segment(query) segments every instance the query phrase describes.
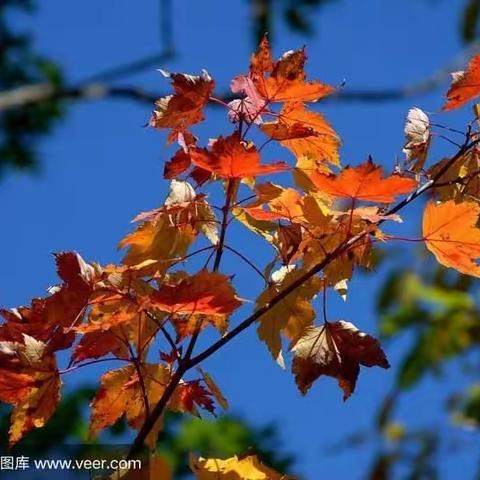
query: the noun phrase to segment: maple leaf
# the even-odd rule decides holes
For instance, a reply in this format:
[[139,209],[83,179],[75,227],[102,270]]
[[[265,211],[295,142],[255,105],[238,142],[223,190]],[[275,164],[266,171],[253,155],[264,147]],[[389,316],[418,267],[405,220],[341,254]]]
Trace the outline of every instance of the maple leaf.
[[[254,201],[250,203],[243,208],[248,214],[256,220],[276,220],[285,219],[293,222],[303,220],[302,197],[294,188],[285,188],[268,182],[256,186],[255,190],[257,197]],[[270,209],[268,211],[263,208],[264,205]]]
[[279,225],[275,236],[272,242],[279,252],[279,253],[284,265],[287,265],[294,261],[297,257],[302,255],[299,251],[303,236],[303,231],[301,226],[297,224],[293,224],[291,225]]
[[304,334],[291,348],[294,355],[292,367],[296,382],[302,394],[306,394],[313,382],[323,374],[337,379],[339,385],[343,391],[345,401],[354,391],[361,364],[368,367],[377,366],[384,368],[389,368],[389,364],[379,343],[376,339],[357,329],[353,324],[343,321],[329,322],[320,327],[309,327]]
[[281,111],[278,115],[278,120],[275,122],[264,123],[261,127],[262,131],[273,139],[279,140],[282,145],[290,150],[297,158],[306,157],[314,158],[318,161],[339,165],[339,155],[338,151],[340,144],[340,139],[329,123],[324,118],[321,114],[314,112],[308,111],[301,102],[289,102],[284,105]]
[[202,270],[193,276],[184,278],[178,283],[169,284],[168,281],[162,285],[158,291],[154,291],[143,303],[143,308],[153,307],[170,314],[175,314],[188,315],[193,314],[216,315],[226,315],[231,313],[242,304],[237,296],[227,276],[219,273]]
[[176,133],[183,132],[191,126],[204,120],[203,109],[208,102],[214,88],[215,83],[205,70],[200,77],[177,73],[171,73],[161,72],[166,76],[172,79],[172,84],[175,94],[160,98],[156,103],[155,108],[149,121],[149,125],[155,128],[166,128],[173,129]]
[[161,215],[153,220],[143,222],[136,230],[123,238],[119,243],[118,248],[128,248],[127,253],[121,262],[128,266],[149,265],[151,270],[156,271],[166,271],[174,260],[178,258],[186,255],[188,248],[194,240],[197,233],[191,224],[176,225],[170,221],[169,215]]
[[213,414],[215,409],[211,392],[204,387],[200,382],[200,380],[193,380],[187,382],[183,381],[179,383],[169,403],[169,409],[183,413],[188,412],[196,416],[200,416],[196,408],[199,407]]
[[[14,406],[11,416],[11,422],[9,440],[10,445],[17,443],[25,434],[33,428],[42,428],[54,412],[60,400],[60,391],[61,385],[60,376],[53,356],[44,356],[41,360],[36,361],[35,365],[24,365],[24,367],[17,367],[20,371],[24,371],[26,376],[13,375],[5,375],[13,381],[11,387],[15,389],[17,396],[12,396],[8,399]],[[29,366],[35,368],[25,368]],[[2,385],[0,382],[0,392]]]
[[446,202],[436,204],[430,201],[425,208],[423,219],[423,236],[427,249],[434,254],[438,262],[447,267],[453,268],[464,274],[480,277],[480,266],[474,261],[480,257],[480,230],[476,227],[480,213],[480,206],[475,202],[467,202],[457,203],[451,200]]
[[252,57],[249,76],[237,76],[232,82],[231,88],[234,93],[241,92],[253,101],[260,111],[268,102],[307,101],[315,101],[332,93],[335,89],[330,86],[316,81],[307,83],[304,68],[306,57],[305,48],[297,51],[289,51],[283,54],[279,61],[275,62],[271,61],[270,47],[265,37],[260,45],[258,52]]
[[224,314],[202,315],[204,314],[175,314],[171,320],[177,336],[176,340],[177,344],[187,337],[205,329],[208,325],[212,325],[214,327],[222,334],[224,334],[228,327],[228,315]]
[[223,395],[219,388],[213,380],[211,376],[199,367],[197,369],[202,376],[203,380],[211,393],[220,406],[225,410],[229,409],[228,408],[228,401]]
[[341,172],[338,176],[333,175],[317,174],[312,175],[311,179],[317,189],[332,196],[340,198],[348,198],[353,201],[357,200],[362,201],[372,201],[380,203],[391,203],[399,195],[408,193],[414,189],[416,185],[415,180],[395,174],[383,179],[383,171],[381,167],[374,165],[370,158],[367,162],[356,167],[348,167]]
[[249,144],[242,140],[239,133],[235,132],[229,137],[220,137],[214,141],[211,150],[198,148],[192,148],[190,154],[193,163],[203,169],[211,172],[223,178],[235,178],[254,177],[284,171],[290,167],[284,162],[278,162],[267,165],[260,165],[260,156],[257,150],[253,144]]
[[[275,361],[284,369],[284,362],[282,354],[281,333],[291,340],[294,340],[301,336],[306,328],[314,323],[315,314],[311,301],[322,287],[322,282],[320,278],[314,276],[291,293],[261,316],[257,332],[260,339],[265,342]],[[285,268],[276,278],[276,283],[268,287],[258,298],[256,304],[257,309],[263,307],[304,273],[304,269],[292,269]]]
[[403,150],[406,156],[407,163],[415,162],[411,169],[415,172],[419,172],[422,169],[427,157],[431,139],[430,122],[428,117],[420,108],[411,108],[408,113],[404,131],[406,139],[406,143]]
[[[232,215],[235,219],[241,223],[251,231],[260,236],[264,238],[269,243],[273,242],[274,237],[273,233],[277,228],[277,224],[271,221],[263,220],[259,220],[250,215],[246,209],[238,207],[232,208]],[[268,214],[271,212],[265,212]]]
[[72,353],[72,363],[75,364],[79,363],[88,359],[97,359],[111,353],[118,358],[128,359],[128,349],[124,342],[120,341],[121,337],[120,332],[116,333],[109,331],[91,331],[93,332],[84,334]]
[[85,262],[77,252],[63,252],[55,255],[58,274],[64,283],[49,289],[50,295],[45,298],[33,299],[30,307],[21,307],[10,310],[0,309],[0,314],[7,321],[0,326],[0,340],[24,343],[24,335],[47,344],[45,349],[52,352],[70,347],[75,339],[74,333],[64,331],[81,322],[96,280],[97,273],[93,267]]
[[234,456],[225,460],[215,458],[205,459],[201,457],[198,459],[191,455],[189,460],[190,468],[198,480],[271,480],[292,480],[291,478],[281,474],[262,464],[255,455],[250,455],[243,457]]
[[171,180],[169,193],[162,207],[149,211],[138,214],[134,219],[135,222],[145,221],[154,223],[161,220],[163,217],[167,218],[170,225],[181,229],[190,226],[194,233],[201,232],[215,245],[218,241],[218,236],[217,219],[212,209],[205,199],[205,195],[197,195],[194,189],[187,181]]
[[[124,367],[106,372],[101,379],[101,385],[91,405],[90,437],[94,438],[101,430],[113,424],[120,418],[125,415],[130,426],[137,429],[141,428],[146,416],[146,411],[141,383],[134,365],[129,365]],[[155,405],[159,400],[170,378],[170,371],[162,365],[148,364],[141,364],[140,367],[149,405]]]
[[446,102],[443,107],[443,111],[448,111],[459,108],[469,101],[480,95],[480,55],[475,55],[470,61],[467,70],[452,73],[452,83],[446,95]]
[[88,317],[88,322],[75,327],[76,331],[84,334],[111,330],[114,327],[128,323],[131,323],[138,319],[139,311],[139,307],[129,300],[125,300],[112,301],[107,301],[103,303],[94,303]]
[[[452,164],[450,157],[445,158],[431,167],[428,172],[429,178],[437,178],[433,190],[436,197],[442,201],[454,199],[457,203],[466,200],[478,198],[480,195],[480,151],[477,145],[471,151],[467,152]],[[448,169],[444,169],[448,164]]]
[[24,373],[15,372],[4,368],[0,368],[0,401],[4,403],[14,404],[17,403],[18,399],[27,396],[33,386],[33,383],[31,375]]

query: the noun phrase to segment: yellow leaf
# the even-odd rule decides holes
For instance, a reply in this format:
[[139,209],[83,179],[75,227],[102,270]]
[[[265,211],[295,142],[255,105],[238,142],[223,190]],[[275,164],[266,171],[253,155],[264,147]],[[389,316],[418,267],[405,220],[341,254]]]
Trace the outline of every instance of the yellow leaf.
[[[281,353],[281,332],[290,340],[295,340],[302,335],[306,328],[312,325],[315,317],[315,312],[310,302],[322,287],[322,280],[317,277],[312,277],[274,306],[260,318],[259,325],[257,332],[261,340],[265,342],[277,363],[284,367]],[[262,307],[305,273],[305,269],[296,269],[287,272],[279,281],[263,291],[257,300],[257,309]]]
[[252,455],[242,458],[235,456],[225,460],[219,459],[209,459],[190,457],[190,468],[195,475],[197,480],[286,480],[292,477],[287,477],[262,464],[256,456]]

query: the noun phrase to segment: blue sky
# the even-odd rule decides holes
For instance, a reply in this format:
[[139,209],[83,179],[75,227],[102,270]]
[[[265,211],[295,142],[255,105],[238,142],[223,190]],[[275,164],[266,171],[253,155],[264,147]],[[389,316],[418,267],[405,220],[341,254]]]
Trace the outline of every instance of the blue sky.
[[[11,173],[0,186],[0,219],[2,226],[0,305],[11,306],[27,303],[31,297],[43,295],[47,287],[56,281],[50,252],[76,249],[87,259],[105,263],[120,260],[115,245],[130,229],[129,221],[140,211],[158,207],[165,197],[167,183],[162,178],[163,163],[168,157],[162,134],[143,128],[151,108],[119,99],[71,104],[67,116],[48,139],[39,145],[44,169],[38,177]],[[304,399],[297,391],[290,372],[279,369],[251,329],[204,364],[230,400],[231,410],[258,424],[273,421],[278,422],[286,448],[298,457],[297,471],[307,478],[360,479],[369,464],[371,448],[338,456],[325,455],[324,448],[352,431],[370,428],[373,409],[392,385],[401,346],[386,346],[392,370],[363,369],[354,396],[345,403],[333,379],[320,379]],[[401,0],[339,0],[312,17],[316,35],[308,39],[287,31],[282,23],[275,25],[275,54],[307,44],[309,56],[308,69],[310,76],[336,85],[345,80],[347,88],[390,88],[414,82],[448,66],[461,50],[456,29],[462,0]],[[114,0],[71,2],[52,0],[42,3],[36,16],[17,18],[19,28],[33,30],[39,50],[65,67],[66,78],[74,82],[107,68],[159,51],[157,3]],[[233,75],[246,71],[252,47],[247,2],[211,0],[204,2],[174,2],[174,29],[177,58],[134,77],[133,81],[153,91],[166,92],[169,83],[154,69],[158,67],[195,74],[205,67],[224,91]],[[343,164],[357,164],[370,155],[389,169],[401,151],[405,113],[415,104],[430,112],[438,111],[442,102],[440,90],[422,98],[386,104],[330,103],[317,105],[341,135]],[[332,298],[329,308],[331,318],[349,320],[370,333],[375,333],[374,294],[381,281],[382,275],[357,278],[351,283],[348,303]],[[428,380],[404,400],[398,415],[412,425],[433,424],[445,429],[445,422],[433,408],[444,395],[444,386]],[[240,296],[253,299],[259,287],[235,258],[225,255],[224,272],[237,273]],[[455,473],[462,468],[462,478],[472,478],[475,459],[470,453],[442,458],[444,478],[458,478]],[[234,228],[228,238],[262,264],[269,260],[259,242],[241,228]],[[227,128],[224,112],[211,109],[209,123],[197,129],[203,140]],[[414,206],[406,215],[405,232],[414,235],[418,230],[419,208]],[[94,369],[66,380],[67,385],[96,378],[99,371]],[[462,127],[463,114],[453,114],[448,117],[449,125]],[[473,439],[472,433],[460,433],[461,438]],[[443,153],[450,151],[447,144],[442,145]]]

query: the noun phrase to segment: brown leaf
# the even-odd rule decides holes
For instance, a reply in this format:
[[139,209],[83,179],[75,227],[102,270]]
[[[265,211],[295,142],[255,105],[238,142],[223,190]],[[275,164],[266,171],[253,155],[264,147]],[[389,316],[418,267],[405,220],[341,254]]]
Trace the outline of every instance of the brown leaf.
[[389,364],[378,341],[372,337],[357,329],[353,324],[343,321],[331,322],[319,327],[310,327],[300,339],[291,348],[294,354],[292,369],[297,384],[302,394],[306,394],[313,382],[323,374],[337,379],[339,385],[343,391],[345,401],[354,391],[361,364],[368,367],[377,366],[384,368],[389,368]]

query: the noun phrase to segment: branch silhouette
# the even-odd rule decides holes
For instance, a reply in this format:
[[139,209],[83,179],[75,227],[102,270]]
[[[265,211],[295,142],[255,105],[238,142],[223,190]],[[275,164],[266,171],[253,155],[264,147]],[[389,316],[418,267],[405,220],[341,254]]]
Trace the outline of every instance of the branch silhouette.
[[[131,85],[114,85],[107,82],[123,76],[135,73],[150,66],[156,61],[162,63],[173,56],[173,47],[168,47],[164,52],[113,68],[95,75],[78,85],[60,87],[47,83],[42,83],[22,86],[11,90],[0,92],[0,112],[15,109],[56,99],[72,102],[98,100],[102,100],[112,98],[128,100],[150,105],[159,98],[167,95],[163,92],[149,90],[142,87]],[[380,103],[396,101],[419,97],[439,88],[450,79],[451,72],[460,69],[472,53],[480,50],[480,43],[474,43],[444,68],[426,78],[414,83],[399,87],[368,89],[348,87],[339,89],[336,93],[322,101],[331,103],[350,102]],[[225,92],[215,95],[218,99],[227,102],[235,98],[233,94]],[[211,100],[210,107],[219,106]]]

